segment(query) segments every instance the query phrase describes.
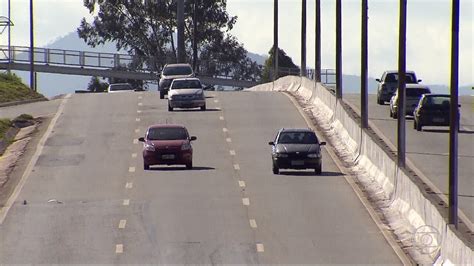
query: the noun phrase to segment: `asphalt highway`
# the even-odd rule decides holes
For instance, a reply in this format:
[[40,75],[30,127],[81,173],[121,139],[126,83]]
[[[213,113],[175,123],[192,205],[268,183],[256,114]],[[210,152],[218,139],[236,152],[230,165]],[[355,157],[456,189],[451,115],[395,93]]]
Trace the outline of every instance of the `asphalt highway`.
[[[449,188],[449,127],[423,127],[423,131],[419,132],[413,129],[413,119],[407,115],[406,122],[406,145],[407,159],[411,160],[420,171],[443,193],[447,196]],[[460,99],[461,108],[460,131],[458,135],[458,179],[459,207],[462,211],[472,223],[474,219],[474,113],[473,96],[461,96]],[[376,99],[375,95],[369,95],[369,118],[390,142],[396,147],[397,143],[397,120],[389,117],[389,104],[381,105],[376,104]],[[342,97],[350,103],[360,109],[360,95],[354,94],[347,94]]]
[[[323,151],[323,175],[317,176],[309,171],[283,171],[281,175],[272,175],[269,143],[281,127],[307,127],[304,120],[288,97],[282,93],[254,92],[208,92],[207,112],[197,110],[168,112],[166,100],[160,100],[157,92],[125,92],[110,94],[87,94],[73,95],[66,103],[34,167],[0,227],[0,264],[40,263],[55,264],[77,263],[230,264],[303,264],[401,264],[400,260],[326,151]],[[141,154],[142,144],[136,141],[145,131],[148,125],[158,123],[177,123],[185,125],[197,139],[194,143],[194,170],[187,170],[183,167],[156,167],[144,172]],[[47,113],[54,108],[50,106],[39,111]]]

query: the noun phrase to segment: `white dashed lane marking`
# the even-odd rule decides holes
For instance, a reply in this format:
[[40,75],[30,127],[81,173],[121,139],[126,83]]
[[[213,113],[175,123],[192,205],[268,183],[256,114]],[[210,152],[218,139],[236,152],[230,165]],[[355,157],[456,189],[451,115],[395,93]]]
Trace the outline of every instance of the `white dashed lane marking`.
[[139,122],[142,120],[140,118],[136,118],[136,121]]
[[216,99],[215,98],[214,103],[218,103],[220,101]]
[[226,142],[230,142],[228,143],[232,142],[231,138],[226,138]]
[[257,225],[256,220],[252,219],[249,220],[250,226],[252,228],[257,228]]
[[139,104],[138,102],[138,106],[143,106],[143,103],[140,102]]
[[133,144],[138,144],[139,140],[138,142],[138,139],[134,139],[133,142]]
[[135,129],[135,133],[139,133],[140,131],[140,129]]
[[130,199],[124,199],[123,202],[123,206],[129,206],[130,203]]
[[127,221],[125,220],[120,220],[118,227],[120,229],[124,229],[126,225]]
[[236,170],[240,170],[240,168],[239,164],[234,164],[234,169]]
[[249,198],[244,198],[243,197],[242,202],[244,206],[249,206],[250,205],[250,201]]
[[246,187],[245,181],[243,181],[239,180],[238,183],[239,183],[239,187],[243,188]]
[[117,253],[115,254],[119,254],[123,253],[123,244],[118,244],[117,243],[115,251]]
[[142,96],[138,96],[138,99],[142,99]]
[[137,113],[142,113],[142,111],[141,110],[137,110]]
[[224,117],[222,116],[219,117],[220,120],[224,120]]
[[132,158],[136,158],[137,157],[137,153],[133,153],[131,156]]
[[231,150],[229,151],[230,155],[235,156],[236,154],[237,153],[233,150]]
[[262,243],[258,243],[256,244],[257,252],[264,252],[264,245]]
[[129,172],[135,172],[135,167],[129,167]]
[[129,189],[133,188],[133,183],[131,182],[127,182],[125,186],[125,188]]
[[221,129],[224,131],[222,132],[228,132],[228,129],[226,128]]

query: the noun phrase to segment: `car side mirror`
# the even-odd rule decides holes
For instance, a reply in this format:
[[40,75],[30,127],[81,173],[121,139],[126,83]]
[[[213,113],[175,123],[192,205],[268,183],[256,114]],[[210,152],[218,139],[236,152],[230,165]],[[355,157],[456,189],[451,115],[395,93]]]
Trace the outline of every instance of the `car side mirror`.
[[416,81],[421,82],[423,81],[420,79]]
[[381,80],[380,79],[376,79],[377,82],[381,82]]
[[191,136],[190,139],[190,141],[194,141],[198,139],[197,138],[196,136]]
[[276,144],[272,141],[271,141],[269,142],[268,143],[268,144],[273,146],[274,145]]
[[140,137],[138,140],[141,142],[145,142],[145,141],[144,137]]
[[324,142],[320,142],[319,145],[322,146],[326,145],[326,142],[322,141]]
[[461,104],[458,104],[458,107],[461,107]]

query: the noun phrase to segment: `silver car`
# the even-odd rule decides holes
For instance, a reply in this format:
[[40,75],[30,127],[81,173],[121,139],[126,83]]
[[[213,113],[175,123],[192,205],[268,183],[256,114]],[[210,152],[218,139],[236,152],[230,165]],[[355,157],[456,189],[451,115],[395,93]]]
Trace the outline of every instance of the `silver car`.
[[[386,102],[389,101],[394,94],[398,86],[398,71],[394,70],[389,71],[385,71],[380,79],[376,79],[377,82],[379,82],[377,90],[377,104],[382,105]],[[405,77],[406,84],[417,84],[422,81],[417,78],[415,72],[411,71],[406,71],[406,79]]]
[[173,108],[197,108],[199,107],[202,111],[206,110],[206,103],[203,88],[201,83],[198,78],[181,78],[179,79],[174,79],[171,84],[168,94],[168,111],[173,111]]
[[[429,87],[423,85],[417,84],[407,84],[405,92],[406,97],[405,106],[405,115],[413,115],[413,112],[418,104],[419,101],[423,94],[431,93]],[[395,95],[391,97],[390,104],[390,117],[394,118],[398,118],[398,90],[396,90]]]

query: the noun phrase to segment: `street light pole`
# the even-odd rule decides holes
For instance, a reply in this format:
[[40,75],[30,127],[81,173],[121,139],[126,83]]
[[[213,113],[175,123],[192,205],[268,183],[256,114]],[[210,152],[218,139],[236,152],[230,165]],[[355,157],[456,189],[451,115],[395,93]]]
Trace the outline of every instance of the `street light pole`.
[[399,30],[399,50],[398,73],[398,109],[397,113],[398,117],[397,137],[398,153],[397,155],[398,159],[398,165],[401,167],[405,167],[406,136],[405,109],[406,109],[405,105],[406,69],[406,23],[407,5],[406,0],[400,0]]
[[306,0],[302,0],[302,8],[301,27],[301,65],[300,76],[302,77],[306,77]]
[[273,47],[274,51],[274,66],[273,80],[274,82],[277,78],[278,80],[279,64],[279,58],[278,39],[278,0],[274,0],[274,43]]
[[177,32],[178,30],[177,39],[178,49],[177,62],[180,63],[184,63],[185,61],[185,51],[184,30],[184,0],[178,0],[177,5]]
[[451,79],[450,84],[451,90],[450,99],[451,103],[450,110],[450,131],[449,154],[449,223],[454,225],[457,230],[458,226],[458,133],[459,129],[458,94],[459,43],[459,0],[452,0],[452,22],[451,67]]
[[336,99],[342,99],[342,5],[341,0],[336,0]]
[[[11,63],[11,27],[11,0],[8,0],[8,62]],[[10,73],[10,63],[8,66],[8,73]]]
[[316,37],[315,50],[315,78],[316,82],[321,82],[321,23],[320,10],[321,0],[316,0],[315,20],[315,33]]
[[34,26],[33,13],[34,15],[33,8],[33,0],[30,0],[30,89],[34,91],[36,91],[35,77],[34,72]]
[[361,128],[368,128],[368,81],[368,21],[368,0],[362,0],[362,7],[361,32]]

